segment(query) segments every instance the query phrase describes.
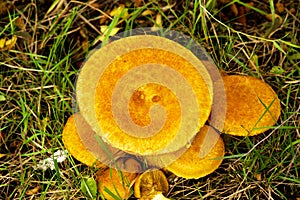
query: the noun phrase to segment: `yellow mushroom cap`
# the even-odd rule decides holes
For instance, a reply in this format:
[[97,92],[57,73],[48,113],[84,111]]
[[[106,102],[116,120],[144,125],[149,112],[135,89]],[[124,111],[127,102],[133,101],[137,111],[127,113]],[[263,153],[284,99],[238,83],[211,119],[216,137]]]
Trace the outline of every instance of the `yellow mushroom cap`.
[[96,167],[103,167],[108,165],[112,160],[111,156],[118,157],[115,155],[124,155],[124,153],[117,149],[113,148],[106,144],[102,141],[101,146],[94,136],[94,132],[87,123],[84,119],[80,113],[75,113],[74,115],[70,116],[63,130],[62,137],[63,142],[68,152],[78,160],[83,163],[89,166],[96,164]]
[[[98,184],[98,191],[108,200],[114,200],[115,198],[114,196],[118,197],[122,199],[126,199],[130,197],[131,194],[130,189],[133,185],[134,181],[138,175],[137,173],[126,172],[123,170],[126,170],[131,169],[128,171],[141,171],[141,166],[139,162],[132,158],[121,158],[116,161],[115,166],[117,168],[109,168],[105,170],[98,170],[96,174],[96,180]],[[112,193],[113,195],[110,194]]]
[[[219,135],[213,128],[208,126],[205,126],[200,129],[200,132],[196,136],[193,141],[190,147],[175,161],[171,164],[165,167],[165,169],[171,172],[180,177],[191,179],[197,179],[205,176],[211,173],[217,169],[222,162],[225,151],[224,143],[222,139]],[[201,148],[203,147],[205,139],[207,135],[214,138],[219,137],[212,149],[203,156],[201,153]]]
[[81,162],[89,166],[94,166],[92,165],[96,164],[97,160],[95,156],[91,154],[91,152],[86,149],[77,133],[77,128],[74,119],[74,115],[70,116],[67,122],[64,127],[62,135],[62,139],[65,147],[71,155]]
[[155,169],[157,170],[147,171],[142,174],[140,174],[137,178],[135,182],[134,189],[134,194],[136,198],[145,199],[151,199],[155,198],[155,196],[160,194],[165,195],[166,195],[169,189],[169,185],[167,179],[164,174],[161,170]]
[[146,155],[166,153],[176,151],[186,145],[195,135],[207,120],[211,110],[212,100],[212,82],[209,74],[202,62],[192,53],[187,49],[174,41],[161,37],[150,35],[140,35],[121,39],[106,45],[92,54],[83,67],[79,75],[77,83],[77,97],[79,108],[87,121],[104,141],[115,147],[132,154]]
[[280,101],[277,95],[271,87],[263,81],[253,77],[248,76],[230,75],[228,76],[224,76],[223,79],[224,84],[226,93],[226,115],[223,129],[224,133],[233,135],[242,136],[252,136],[263,132],[267,130],[276,123],[280,115]]

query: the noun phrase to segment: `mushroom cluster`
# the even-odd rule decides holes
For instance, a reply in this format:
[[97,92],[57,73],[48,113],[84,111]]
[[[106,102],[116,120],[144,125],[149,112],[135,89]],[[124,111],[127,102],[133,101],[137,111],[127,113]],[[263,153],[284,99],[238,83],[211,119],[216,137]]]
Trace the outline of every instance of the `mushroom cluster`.
[[[105,199],[128,199],[133,193],[136,198],[143,199],[165,199],[168,192],[168,182],[163,171],[169,171],[177,176],[189,179],[197,179],[213,172],[221,165],[225,152],[225,148],[220,133],[242,136],[252,136],[266,131],[277,122],[280,114],[280,100],[270,86],[261,80],[250,76],[228,75],[216,76],[210,67],[214,66],[210,60],[197,57],[192,52],[176,42],[161,36],[147,35],[137,35],[120,39],[104,46],[92,54],[84,65],[79,75],[76,87],[76,93],[77,103],[80,111],[72,115],[68,120],[63,131],[62,138],[65,146],[69,153],[82,163],[99,168],[96,179],[98,183],[98,189]],[[105,68],[99,67],[100,62]],[[178,74],[185,78],[180,78]]]

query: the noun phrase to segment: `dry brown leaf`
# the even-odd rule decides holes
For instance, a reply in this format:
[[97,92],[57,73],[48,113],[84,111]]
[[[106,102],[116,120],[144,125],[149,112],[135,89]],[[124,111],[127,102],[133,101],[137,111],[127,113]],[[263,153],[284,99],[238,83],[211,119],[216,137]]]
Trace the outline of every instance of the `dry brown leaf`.
[[19,17],[14,21],[14,25],[20,29],[23,30],[25,30],[25,26],[24,21],[21,17]]
[[164,12],[170,9],[176,5],[176,3],[175,1],[172,5],[168,5],[161,8],[162,11]]
[[[283,21],[281,17],[279,15],[275,14],[274,13],[274,18],[276,23],[280,25],[281,25]],[[268,19],[270,21],[272,21],[272,14],[271,13],[265,16],[267,20]]]
[[284,4],[278,2],[278,3],[275,4],[276,8],[276,10],[279,12],[277,13],[281,13],[284,12],[285,8]]
[[143,1],[144,0],[130,0],[134,3],[135,7],[140,7]]
[[7,14],[7,12],[11,10],[13,6],[12,7],[12,2],[6,1],[0,1],[0,16]]
[[141,16],[145,16],[154,14],[154,12],[150,10],[146,10],[142,12],[141,15]]
[[244,26],[246,26],[246,20],[245,11],[245,7],[243,6],[239,6],[238,8],[238,12],[239,18],[236,20]]
[[296,11],[295,8],[291,8],[290,11],[292,14],[295,14]]
[[228,3],[232,0],[218,0],[221,2],[219,3],[226,4]]
[[230,7],[231,11],[233,12],[234,16],[238,16],[239,15],[239,11],[236,5],[237,4],[231,4]]
[[41,188],[41,186],[37,186],[34,188],[26,191],[26,195],[33,195],[38,193]]
[[259,181],[261,181],[262,180],[261,175],[262,174],[254,174],[255,179]]
[[99,21],[100,26],[101,25],[104,24],[107,19],[108,19],[108,15],[102,15]]
[[91,7],[99,9],[101,6],[101,4],[96,2],[95,2],[90,5]]
[[[247,13],[251,11],[251,8],[245,6],[245,13]],[[247,3],[248,5],[253,7],[254,6],[254,2],[251,2]]]

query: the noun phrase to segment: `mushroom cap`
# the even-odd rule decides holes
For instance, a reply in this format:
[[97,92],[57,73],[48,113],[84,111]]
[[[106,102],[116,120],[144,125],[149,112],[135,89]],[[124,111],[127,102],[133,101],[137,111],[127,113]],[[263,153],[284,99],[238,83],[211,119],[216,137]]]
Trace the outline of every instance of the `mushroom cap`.
[[[76,124],[74,119],[74,115],[73,115],[68,118],[67,122],[64,127],[62,134],[62,140],[64,144],[65,147],[71,155],[81,162],[89,166],[92,166],[97,163],[97,160],[95,156],[89,151],[86,148],[78,135]],[[101,168],[102,164],[98,163]]]
[[[224,143],[222,139],[216,131],[212,127],[208,126],[203,126],[200,130],[194,139],[190,147],[176,160],[171,164],[165,167],[165,169],[173,173],[177,176],[189,179],[197,179],[205,176],[213,172],[219,167],[222,162],[225,151]],[[207,150],[204,150],[205,154],[202,154],[202,149],[205,144],[206,137],[211,137],[215,139],[211,140],[215,143],[212,148],[207,153]],[[216,141],[215,138],[219,138]]]
[[140,174],[137,178],[135,182],[134,189],[134,194],[136,198],[147,199],[151,199],[158,194],[161,194],[166,195],[169,189],[169,185],[166,177],[162,171],[157,169],[151,171],[147,171],[142,174]]
[[[128,171],[140,171],[141,166],[139,162],[132,158],[127,159],[125,158],[121,158],[116,161],[117,168],[119,169],[113,168],[108,168],[105,170],[98,170],[96,174],[96,180],[98,184],[98,190],[105,198],[106,199],[111,200],[115,200],[114,196],[121,197],[119,198],[125,199],[129,198],[131,194],[130,189],[132,186],[134,181],[138,175],[137,173],[125,172],[124,169],[127,170],[130,168],[132,168]],[[109,194],[112,193],[113,195]]]
[[192,139],[208,118],[212,103],[212,82],[209,74],[202,62],[190,51],[176,42],[162,37],[150,35],[139,35],[120,39],[104,46],[92,54],[83,67],[79,75],[77,83],[77,103],[85,119],[102,138],[106,142],[115,147],[132,154],[143,155],[160,154],[175,151],[183,147]]
[[251,136],[259,134],[264,132],[276,123],[280,115],[281,108],[280,107],[280,101],[277,95],[271,87],[267,84],[261,80],[253,77],[247,76],[233,75],[223,76],[223,78],[226,94],[226,114],[223,131],[224,133],[233,135],[242,136]]
[[95,133],[94,132],[84,119],[80,113],[76,113],[70,116],[64,128],[62,135],[62,139],[65,146],[69,153],[81,162],[89,166],[96,164],[96,167],[104,167],[111,163],[112,159],[116,159],[119,156],[123,156],[125,153],[115,148],[111,147],[105,143],[99,138],[102,144],[99,144],[99,141],[94,137]]

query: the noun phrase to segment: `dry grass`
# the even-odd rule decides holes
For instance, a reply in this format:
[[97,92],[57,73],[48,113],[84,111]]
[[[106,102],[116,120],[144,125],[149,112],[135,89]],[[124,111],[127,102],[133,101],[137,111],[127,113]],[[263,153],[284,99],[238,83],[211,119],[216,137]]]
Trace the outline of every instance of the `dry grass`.
[[[282,114],[278,122],[278,130],[270,131],[255,137],[245,138],[223,135],[226,146],[226,158],[219,169],[210,175],[198,180],[186,180],[167,173],[171,188],[168,197],[175,199],[268,199],[294,199],[299,196],[299,170],[300,128],[299,109],[300,51],[299,47],[300,21],[300,3],[296,1],[281,1],[285,6],[281,14],[282,24],[273,23],[264,18],[261,12],[269,13],[278,12],[272,5],[272,0],[252,1],[257,11],[253,10],[246,14],[247,26],[237,21],[229,6],[218,1],[206,1],[207,9],[203,2],[176,1],[146,1],[137,8],[129,1],[66,1],[62,0],[54,1],[46,0],[34,2],[24,0],[5,3],[0,0],[0,38],[11,38],[14,34],[19,38],[13,49],[0,51],[0,154],[4,156],[0,158],[0,197],[4,199],[82,199],[86,198],[80,187],[82,177],[93,177],[96,169],[88,168],[70,157],[62,163],[57,163],[55,170],[38,170],[34,168],[39,161],[49,157],[56,151],[64,148],[61,139],[62,129],[67,119],[72,113],[72,94],[77,73],[86,55],[99,43],[100,23],[109,25],[113,20],[105,13],[122,3],[129,7],[130,17],[125,20],[120,19],[115,23],[124,30],[154,25],[156,14],[161,14],[164,27],[171,28],[191,36],[202,44],[209,53],[218,67],[230,74],[245,74],[261,78],[271,85],[281,100]],[[147,16],[140,16],[144,10],[151,10],[154,14]],[[253,151],[249,152],[256,143],[260,143]],[[269,139],[262,140],[270,134]],[[239,0],[235,5],[241,5]]]

